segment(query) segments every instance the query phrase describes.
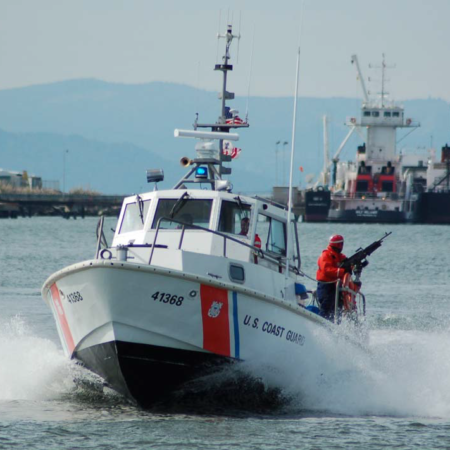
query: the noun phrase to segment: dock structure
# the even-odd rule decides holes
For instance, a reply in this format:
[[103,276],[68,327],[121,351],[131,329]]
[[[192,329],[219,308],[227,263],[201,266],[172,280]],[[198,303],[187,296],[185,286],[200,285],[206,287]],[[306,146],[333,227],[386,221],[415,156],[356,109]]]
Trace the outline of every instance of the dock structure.
[[80,217],[101,215],[112,216],[117,216],[120,210],[125,195],[121,196],[98,195],[72,194],[10,193],[0,193],[0,218],[10,218],[40,216],[60,216],[67,219]]
[[[292,194],[292,209],[296,222],[301,217],[305,216],[305,192],[301,190],[297,187],[293,187]],[[283,205],[287,208],[288,207],[289,191],[289,186],[274,186],[272,189],[271,199],[279,204]]]

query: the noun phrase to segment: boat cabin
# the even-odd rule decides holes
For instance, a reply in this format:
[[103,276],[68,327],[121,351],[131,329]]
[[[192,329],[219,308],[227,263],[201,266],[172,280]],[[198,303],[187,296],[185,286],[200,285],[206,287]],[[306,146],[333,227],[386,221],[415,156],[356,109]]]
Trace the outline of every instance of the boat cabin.
[[[115,232],[112,248],[127,248],[127,255],[144,263],[181,269],[176,262],[179,257],[172,258],[174,251],[228,258],[238,261],[263,266],[281,273],[285,270],[287,243],[287,211],[272,204],[268,200],[237,195],[229,192],[194,189],[190,190],[176,189],[178,190],[156,191],[136,196],[127,197],[124,201]],[[300,269],[300,256],[297,232],[294,220],[289,235],[292,240],[290,260],[295,262],[294,271]]]

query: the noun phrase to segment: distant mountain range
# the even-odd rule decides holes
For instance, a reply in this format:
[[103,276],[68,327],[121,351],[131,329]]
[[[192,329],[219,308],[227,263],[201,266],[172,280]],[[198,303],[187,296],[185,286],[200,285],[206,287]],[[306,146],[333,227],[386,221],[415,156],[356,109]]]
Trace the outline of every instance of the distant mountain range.
[[[219,115],[220,103],[217,98],[217,93],[204,91],[181,85],[157,82],[139,85],[112,84],[96,80],[84,79],[0,91],[0,167],[9,170],[26,170],[47,180],[58,180],[61,187],[64,173],[66,190],[81,186],[111,194],[124,194],[138,192],[146,188],[145,169],[150,168],[164,168],[167,180],[160,187],[171,187],[184,173],[178,162],[182,156],[194,157],[194,141],[189,139],[175,139],[172,132],[176,128],[191,128],[198,111],[200,122],[215,122]],[[275,154],[276,142],[291,141],[293,98],[274,98],[252,97],[248,101],[250,129],[241,131],[238,146],[243,149],[240,158],[233,162],[232,181],[236,191],[256,192],[269,191],[276,180],[287,179],[290,144],[280,145],[277,159]],[[299,98],[294,182],[305,185],[304,174],[320,172],[323,162],[323,142],[322,115],[328,114],[330,149],[333,155],[348,131],[344,123],[347,117],[359,117],[360,100],[343,98]],[[421,122],[421,127],[399,143],[399,149],[406,152],[432,145],[439,148],[450,140],[450,103],[437,99],[404,101],[405,115]],[[354,135],[349,142],[340,159],[353,159],[356,146],[362,142],[360,137]],[[244,118],[248,99],[240,98],[229,103]],[[407,130],[399,130],[399,139],[406,134]],[[298,170],[299,165],[305,167],[302,175]],[[287,151],[283,159],[282,148]]]

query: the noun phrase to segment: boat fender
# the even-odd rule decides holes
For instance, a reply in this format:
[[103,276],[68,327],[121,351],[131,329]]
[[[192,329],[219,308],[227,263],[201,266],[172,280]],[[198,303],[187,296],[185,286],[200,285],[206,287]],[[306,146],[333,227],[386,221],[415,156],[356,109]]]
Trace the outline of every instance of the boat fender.
[[103,249],[100,253],[100,255],[101,259],[110,260],[112,259],[112,255],[111,251],[107,249]]
[[320,310],[317,306],[313,305],[309,305],[305,307],[305,309],[311,312],[319,315],[320,314]]
[[301,298],[303,300],[308,298],[307,290],[305,286],[306,285],[304,285],[300,283],[295,283],[295,294]]

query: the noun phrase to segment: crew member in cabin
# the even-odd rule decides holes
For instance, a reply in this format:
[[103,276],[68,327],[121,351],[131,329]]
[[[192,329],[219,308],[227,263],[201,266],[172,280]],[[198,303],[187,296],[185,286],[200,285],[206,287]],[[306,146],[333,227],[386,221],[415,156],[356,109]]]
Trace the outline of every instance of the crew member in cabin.
[[239,234],[239,235],[246,236],[248,235],[249,227],[249,222],[250,222],[248,217],[244,217],[241,221],[241,230]]
[[318,270],[316,276],[318,282],[317,291],[317,297],[320,307],[320,315],[329,320],[334,320],[336,288],[336,283],[338,279],[343,280],[346,270],[339,267],[340,263],[347,258],[342,252],[344,244],[344,238],[340,235],[334,235],[330,237],[328,247],[323,251],[318,260]]

